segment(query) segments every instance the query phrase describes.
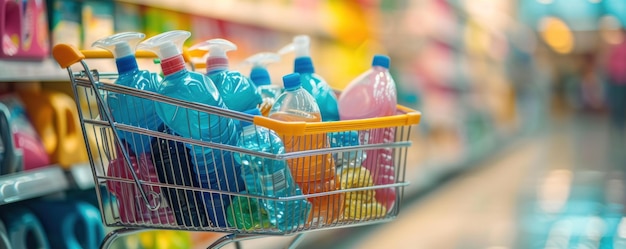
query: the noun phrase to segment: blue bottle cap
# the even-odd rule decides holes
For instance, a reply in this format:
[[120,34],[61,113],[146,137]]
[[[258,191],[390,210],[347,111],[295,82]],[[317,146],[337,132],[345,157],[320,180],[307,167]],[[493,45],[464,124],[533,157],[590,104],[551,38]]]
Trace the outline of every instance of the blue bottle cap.
[[379,66],[389,69],[390,62],[390,58],[388,56],[384,55],[375,55],[373,58],[372,62],[372,66]]
[[118,70],[119,75],[120,74],[124,74],[138,69],[138,67],[136,59],[134,55],[130,55],[115,59]]
[[293,90],[298,88],[301,87],[300,76],[300,74],[298,73],[293,73],[283,76],[283,78],[284,86],[285,90]]
[[268,72],[265,68],[259,67],[253,67],[250,73],[250,78],[255,85],[257,86],[266,85],[270,85],[271,83],[270,76]]
[[311,57],[306,56],[308,57],[299,57],[295,59],[294,64],[294,72],[299,73],[313,73],[315,72]]
[[[243,112],[244,113],[254,116],[258,116],[262,115],[259,109],[257,108],[252,108],[254,109],[250,109]],[[242,128],[245,127],[252,125],[253,125],[253,123],[245,121],[242,120],[240,123]]]

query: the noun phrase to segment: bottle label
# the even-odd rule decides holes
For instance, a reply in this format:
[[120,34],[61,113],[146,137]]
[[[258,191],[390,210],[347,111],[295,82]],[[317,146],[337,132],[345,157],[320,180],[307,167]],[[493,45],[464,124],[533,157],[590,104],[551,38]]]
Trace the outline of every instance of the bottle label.
[[281,189],[285,189],[287,186],[286,176],[285,173],[285,169],[281,169],[269,175],[265,175],[261,176],[261,178],[264,184],[264,190],[271,190],[273,189],[275,191]]

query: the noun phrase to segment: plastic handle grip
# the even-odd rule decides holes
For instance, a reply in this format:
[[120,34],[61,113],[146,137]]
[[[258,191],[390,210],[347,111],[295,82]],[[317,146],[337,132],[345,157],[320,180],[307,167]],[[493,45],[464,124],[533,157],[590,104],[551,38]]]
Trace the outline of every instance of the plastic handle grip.
[[78,62],[85,59],[85,55],[75,47],[67,44],[56,44],[52,50],[52,54],[55,59],[60,66],[65,69]]
[[348,120],[328,122],[312,122],[308,123],[304,122],[288,122],[276,120],[262,116],[254,116],[254,124],[257,125],[269,128],[281,135],[293,136],[308,135],[332,132],[340,132],[353,130],[370,129],[415,125],[419,123],[421,118],[421,113],[406,107],[398,105],[397,110],[399,114],[392,116],[353,120]]
[[[113,58],[113,54],[109,51],[103,50],[81,50],[80,52],[84,54],[86,58]],[[139,50],[135,52],[135,57],[140,58],[157,58],[156,54],[150,51],[143,50]]]

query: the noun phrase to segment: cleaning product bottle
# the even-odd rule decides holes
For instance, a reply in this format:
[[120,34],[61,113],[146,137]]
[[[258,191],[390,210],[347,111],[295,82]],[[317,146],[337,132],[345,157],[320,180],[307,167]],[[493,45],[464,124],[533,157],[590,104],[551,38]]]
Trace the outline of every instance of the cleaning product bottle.
[[[274,160],[243,153],[235,157],[242,164],[242,173],[246,186],[247,192],[251,194],[272,197],[288,197],[296,195],[302,195],[302,191],[296,184],[284,160]],[[283,231],[287,231],[298,227],[305,224],[311,207],[310,203],[304,199],[289,201],[279,201],[267,199],[261,199],[262,206],[268,213],[271,224]],[[254,125],[248,122],[242,122],[243,130],[238,146],[249,150],[274,154],[281,154],[285,152],[285,148],[279,136],[272,131],[264,127]],[[256,108],[245,112],[252,115],[261,115],[260,110]]]
[[[184,60],[182,56],[182,44],[190,35],[189,31],[174,30],[157,35],[141,42],[137,48],[154,51],[161,60],[161,66],[164,76],[158,91],[162,95],[178,99],[201,103],[222,108],[226,107],[217,89],[210,78],[200,73],[189,71],[185,68]],[[207,141],[235,146],[237,142],[236,123],[231,119],[162,102],[158,102],[156,106],[157,114],[172,131],[181,136],[193,139]],[[200,146],[196,146],[186,143],[189,148],[194,167],[193,172],[203,188],[232,192],[241,192],[244,188],[243,181],[240,176],[240,167],[234,163],[230,152]],[[227,227],[225,211],[232,199],[229,195],[205,192],[204,199],[208,215],[215,226]]]
[[238,72],[229,70],[229,62],[225,52],[236,50],[237,46],[228,40],[222,39],[211,39],[192,46],[188,50],[208,50],[209,52],[206,61],[206,72],[217,88],[227,108],[238,111],[245,111],[256,107],[263,101],[255,86],[250,79]]
[[294,72],[300,74],[300,80],[302,83],[302,87],[308,91],[315,99],[321,112],[322,121],[337,121],[339,118],[337,99],[336,95],[333,90],[321,76],[315,73],[314,65],[310,56],[310,40],[309,36],[304,35],[295,36],[292,43],[286,46],[279,51],[280,54],[285,54],[292,51],[295,51]]
[[264,116],[268,115],[271,108],[277,98],[283,91],[282,86],[273,84],[271,80],[270,75],[267,69],[267,64],[279,61],[280,59],[280,55],[276,53],[262,52],[249,57],[243,63],[251,64],[252,68],[249,77],[256,86],[258,91],[264,101],[259,108]]
[[29,207],[38,218],[48,239],[51,248],[81,249],[86,248],[97,248],[105,236],[105,231],[99,209],[91,204],[81,200],[71,199],[66,200],[39,200],[28,203]]
[[[201,187],[196,177],[192,176],[191,170],[193,166],[188,148],[183,143],[172,140],[154,137],[152,143],[153,159],[154,165],[157,165],[156,170],[159,181],[166,184],[170,185],[192,187]],[[173,211],[177,224],[181,226],[192,227],[204,227],[208,226],[208,219],[206,215],[205,208],[201,192],[176,188],[162,187],[164,197]],[[175,134],[167,127],[163,125],[157,130],[167,134]]]
[[[302,88],[299,73],[293,73],[283,77],[285,92],[280,95],[270,112],[269,117],[277,120],[288,121],[321,122],[321,114],[315,100],[307,91]],[[324,154],[286,160],[295,180],[305,194],[311,194],[338,190],[340,182],[335,180],[336,176],[333,159],[330,154]],[[343,193],[307,198],[313,204],[308,221],[311,225],[330,224],[339,218],[343,209]],[[322,133],[313,135],[291,136],[282,136],[286,152],[306,151],[325,148],[329,147],[326,134]]]
[[[91,46],[98,47],[111,51],[114,56],[119,76],[115,82],[115,84],[147,91],[156,92],[161,79],[156,73],[152,73],[146,70],[139,70],[135,56],[135,48],[139,42],[145,38],[144,33],[132,32],[123,32],[95,41]],[[154,101],[119,93],[109,93],[106,97],[106,101],[115,122],[137,127],[148,129],[153,131],[157,129],[162,122],[156,114]],[[120,131],[118,134],[122,140],[126,141],[130,148],[137,156],[150,151],[150,136],[140,134],[133,132]]]
[[[362,74],[350,82],[339,98],[339,111],[342,120],[361,119],[395,115],[397,102],[395,83],[388,70],[390,61],[389,57],[382,55],[375,55],[372,62],[372,68]],[[384,149],[366,150],[366,158],[362,166],[369,170],[373,175],[373,180],[376,185],[390,184],[395,183],[395,177],[393,156],[393,152],[391,148],[382,148]],[[395,138],[395,128],[382,128],[363,131],[359,134],[361,144],[377,144],[393,142]],[[376,189],[376,200],[385,206],[387,210],[390,210],[396,199],[395,188]]]
[[[112,178],[106,181],[107,188],[116,198],[118,202],[118,208],[120,220],[125,224],[149,223],[154,224],[168,225],[174,223],[174,217],[171,208],[165,205],[161,205],[157,210],[150,210],[143,199],[139,187],[132,180],[134,179],[130,168],[134,170],[136,175],[139,179],[147,184],[152,183],[160,183],[150,155],[147,153],[137,156],[131,151],[128,156],[132,164],[129,168],[121,152],[121,147],[126,145],[121,146],[116,146],[118,157],[110,161],[108,166],[107,175]],[[162,200],[157,196],[162,192],[158,186],[144,186],[143,189],[146,193],[148,201],[151,205]],[[127,182],[123,180],[131,180],[131,182]]]

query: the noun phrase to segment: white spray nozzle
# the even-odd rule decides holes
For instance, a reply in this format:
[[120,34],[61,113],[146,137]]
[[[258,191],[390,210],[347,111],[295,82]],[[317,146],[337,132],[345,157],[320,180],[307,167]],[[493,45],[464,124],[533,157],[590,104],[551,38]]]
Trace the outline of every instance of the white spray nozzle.
[[289,44],[279,50],[278,53],[281,55],[283,55],[290,52],[295,51],[295,54],[296,58],[301,57],[306,57],[310,56],[310,37],[306,35],[299,35],[294,37],[292,43]]
[[227,40],[218,38],[216,39],[212,39],[196,44],[189,48],[189,50],[202,50],[209,51],[208,56],[211,57],[226,57],[226,52],[236,50],[237,46],[233,43]]
[[142,41],[145,37],[145,34],[137,32],[124,32],[122,33],[118,33],[96,41],[92,45],[92,47],[97,47],[105,49],[113,53],[114,58],[121,58],[130,55],[134,55],[135,49],[138,43]]
[[228,69],[228,60],[226,54],[227,51],[237,50],[237,46],[233,43],[227,40],[218,38],[217,39],[213,39],[202,42],[191,47],[189,50],[207,50],[209,51],[208,55],[205,55],[206,65],[207,69],[207,73],[222,71]]
[[171,31],[165,32],[150,38],[140,43],[137,48],[142,49],[149,50],[155,53],[161,59],[166,59],[178,55],[182,54],[182,48],[185,41],[187,39],[191,36],[191,32],[180,30]]
[[253,55],[249,57],[244,60],[244,63],[253,65],[251,66],[253,67],[266,67],[268,64],[280,61],[280,55],[276,53],[268,52],[262,52]]

